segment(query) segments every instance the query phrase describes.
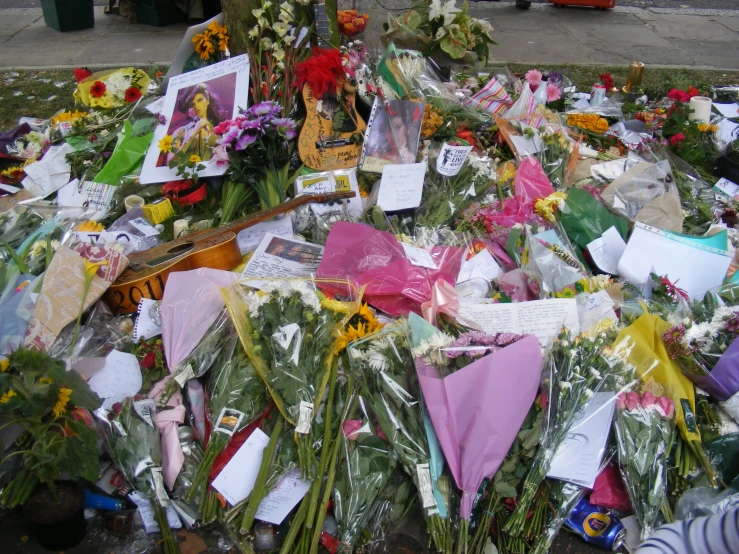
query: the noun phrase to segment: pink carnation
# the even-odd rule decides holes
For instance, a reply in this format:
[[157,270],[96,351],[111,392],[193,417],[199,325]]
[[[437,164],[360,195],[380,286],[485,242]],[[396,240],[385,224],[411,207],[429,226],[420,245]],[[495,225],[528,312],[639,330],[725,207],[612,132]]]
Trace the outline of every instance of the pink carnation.
[[639,394],[634,392],[628,392],[625,396],[625,401],[626,409],[630,411],[635,409],[640,406],[641,398]]
[[675,406],[672,400],[666,397],[661,396],[656,399],[657,405],[665,415],[666,418],[671,419],[674,417],[675,410]]
[[561,98],[561,91],[559,87],[555,84],[551,83],[547,83],[546,87],[547,97],[547,102],[555,102]]
[[532,88],[537,86],[541,83],[542,79],[542,73],[537,70],[533,69],[528,71],[525,75],[525,79]]

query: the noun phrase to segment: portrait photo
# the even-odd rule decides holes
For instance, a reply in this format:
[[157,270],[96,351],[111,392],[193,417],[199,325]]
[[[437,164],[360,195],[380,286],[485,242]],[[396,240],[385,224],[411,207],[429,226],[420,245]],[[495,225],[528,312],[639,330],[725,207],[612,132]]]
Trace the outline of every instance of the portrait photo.
[[384,165],[391,164],[402,164],[415,163],[417,154],[424,109],[424,103],[404,100],[391,101],[386,104],[376,98],[371,118],[366,132],[362,159],[360,165],[363,170],[368,171],[381,172]]
[[221,175],[228,169],[226,165],[218,166],[211,162],[218,138],[214,131],[217,125],[234,117],[239,109],[246,109],[248,99],[249,67],[248,56],[242,55],[190,72],[175,76],[170,79],[161,114],[166,118],[155,130],[154,137],[145,159],[140,180],[142,184],[148,184],[180,180],[175,167],[170,168],[168,164],[183,154],[188,158],[195,156],[205,168],[197,172],[201,177]]

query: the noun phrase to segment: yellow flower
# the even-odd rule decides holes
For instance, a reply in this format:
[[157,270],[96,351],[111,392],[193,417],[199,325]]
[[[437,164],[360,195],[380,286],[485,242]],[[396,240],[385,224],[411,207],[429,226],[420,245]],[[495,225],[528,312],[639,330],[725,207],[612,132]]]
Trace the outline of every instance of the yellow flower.
[[197,164],[201,162],[201,158],[197,155],[194,154],[189,157],[189,162],[195,164]]
[[104,226],[103,225],[92,220],[89,220],[84,222],[77,227],[77,231],[82,232],[90,232],[94,233],[96,232],[100,232],[104,230]]
[[159,141],[158,146],[161,152],[168,153],[172,151],[173,137],[170,135],[166,135]]
[[9,367],[9,359],[7,358],[3,358],[0,362],[0,372],[4,372],[3,373],[7,371]]
[[12,398],[16,396],[17,396],[17,394],[14,390],[10,389],[8,391],[1,396],[0,397],[0,404],[7,404],[10,400]]
[[57,401],[53,408],[53,413],[55,418],[61,417],[66,411],[66,406],[69,401],[70,397],[72,393],[72,390],[66,387],[62,387],[58,394]]
[[38,384],[41,385],[48,385],[52,383],[53,381],[51,378],[47,377],[40,377],[38,380]]
[[87,113],[76,110],[73,112],[69,111],[65,111],[59,114],[52,117],[51,120],[53,126],[56,126],[60,123],[66,121],[73,123],[79,119],[87,115]]
[[320,303],[322,308],[330,310],[337,313],[349,313],[349,306],[347,303],[328,298],[323,298]]
[[85,259],[85,272],[86,282],[91,282],[100,267],[108,265],[107,259],[102,262],[97,263],[88,261],[90,260]]
[[575,294],[576,294],[574,289],[570,287],[566,287],[557,293],[555,293],[555,297],[560,298],[574,298]]
[[715,132],[719,129],[716,125],[705,123],[701,124],[699,124],[698,127],[699,131],[703,133],[706,132]]
[[542,217],[552,222],[555,222],[554,214],[556,210],[561,208],[567,198],[567,194],[563,192],[555,192],[547,197],[538,199],[535,204],[535,212]]

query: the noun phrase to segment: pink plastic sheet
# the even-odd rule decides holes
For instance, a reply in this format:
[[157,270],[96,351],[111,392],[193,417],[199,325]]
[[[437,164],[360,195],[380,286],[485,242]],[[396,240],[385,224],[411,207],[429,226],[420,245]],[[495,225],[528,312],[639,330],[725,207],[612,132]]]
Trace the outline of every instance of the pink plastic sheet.
[[535,220],[539,220],[534,213],[534,206],[537,199],[546,197],[555,192],[543,168],[535,156],[529,156],[520,162],[514,181],[514,197],[505,200],[503,210],[491,218],[494,223],[506,227],[512,227],[516,224],[521,224]]
[[238,278],[237,274],[225,271],[205,268],[188,271],[171,273],[167,281],[161,305],[162,334],[164,350],[170,372],[174,371],[177,367],[195,348],[221,312],[225,305],[219,289],[223,287],[229,288]]
[[[411,311],[421,315],[421,304],[430,300],[432,287],[441,278],[450,283],[455,283],[463,260],[464,249],[455,247],[434,247],[429,250],[438,270],[415,266],[409,262],[399,241],[392,234],[377,230],[364,224],[337,222],[329,233],[321,263],[317,270],[316,277],[322,279],[346,279],[358,288],[365,286],[364,300],[382,311],[395,316],[404,315]],[[344,295],[350,292],[336,287],[328,286],[330,292]],[[327,285],[320,284],[325,289]]]
[[422,358],[416,358],[415,362],[421,388],[435,430],[447,462],[457,485],[463,494],[459,512],[464,519],[470,520],[472,503],[483,479],[494,475],[503,461],[536,397],[540,382],[543,359],[539,342],[534,336],[528,336],[507,347],[486,356],[442,379]]

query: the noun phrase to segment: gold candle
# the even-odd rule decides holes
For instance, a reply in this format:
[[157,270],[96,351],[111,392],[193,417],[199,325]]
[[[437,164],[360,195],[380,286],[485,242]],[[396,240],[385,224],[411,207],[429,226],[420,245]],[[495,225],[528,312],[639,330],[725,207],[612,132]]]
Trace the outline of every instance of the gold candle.
[[633,88],[634,87],[640,85],[642,81],[644,63],[636,61],[630,62],[626,85],[621,89],[626,93],[631,93]]

